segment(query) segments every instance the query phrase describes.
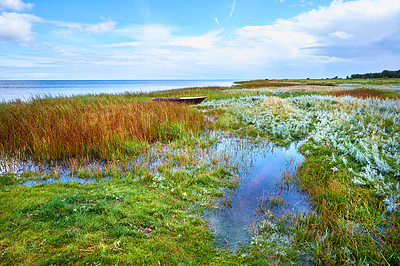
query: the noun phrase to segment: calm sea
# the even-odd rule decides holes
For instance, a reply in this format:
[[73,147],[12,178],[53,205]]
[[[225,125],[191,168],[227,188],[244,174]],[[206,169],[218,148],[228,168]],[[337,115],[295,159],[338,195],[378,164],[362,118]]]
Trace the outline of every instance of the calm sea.
[[33,97],[54,96],[68,96],[88,94],[98,94],[103,93],[112,94],[128,92],[146,92],[166,90],[193,87],[218,86],[231,86],[235,80],[0,80],[0,101],[24,100],[28,100]]

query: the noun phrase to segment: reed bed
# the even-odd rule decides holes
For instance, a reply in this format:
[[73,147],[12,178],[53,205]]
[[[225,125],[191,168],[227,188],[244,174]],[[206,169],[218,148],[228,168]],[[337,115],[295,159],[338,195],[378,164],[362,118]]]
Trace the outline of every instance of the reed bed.
[[201,130],[205,122],[201,114],[190,108],[181,104],[148,101],[139,103],[132,97],[105,97],[97,97],[95,101],[89,97],[57,98],[34,99],[29,102],[14,102],[0,104],[0,152],[5,156],[11,156],[19,158],[31,158],[35,160],[59,160],[81,156],[92,157],[100,159],[108,159],[115,150],[121,149],[130,143],[137,141],[149,142],[170,140],[188,133],[195,133]]
[[382,99],[391,98],[399,98],[399,96],[390,92],[381,89],[367,88],[359,88],[355,89],[347,90],[336,91],[331,93],[331,95],[336,96],[348,96],[365,99],[370,98]]

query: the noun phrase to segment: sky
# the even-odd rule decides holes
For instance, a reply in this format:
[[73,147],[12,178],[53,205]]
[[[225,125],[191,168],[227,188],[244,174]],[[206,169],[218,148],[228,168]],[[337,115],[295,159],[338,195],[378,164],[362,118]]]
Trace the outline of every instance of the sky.
[[400,0],[204,0],[198,1],[162,0],[0,0],[0,79],[81,79],[85,80],[104,79],[236,79],[322,78],[343,77],[356,73],[365,73],[400,69]]

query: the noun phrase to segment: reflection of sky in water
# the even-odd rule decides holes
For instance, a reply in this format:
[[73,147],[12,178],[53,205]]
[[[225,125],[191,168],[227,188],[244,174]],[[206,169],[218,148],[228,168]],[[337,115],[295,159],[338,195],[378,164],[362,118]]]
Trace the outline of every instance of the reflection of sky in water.
[[23,183],[25,184],[22,185],[29,186],[44,184],[50,184],[60,182],[68,182],[83,183],[87,183],[91,181],[88,181],[88,180],[76,177],[70,177],[64,176],[56,179],[54,178],[49,178],[45,180],[29,180]]
[[105,80],[0,80],[0,101],[9,101],[18,99],[27,100],[32,97],[48,95],[55,96],[67,96],[87,94],[96,94],[105,93],[110,94],[114,93],[135,92],[145,92],[166,90],[191,87],[220,86],[230,86],[233,84],[233,80],[113,80],[109,81]]
[[[230,206],[222,206],[222,208],[214,213],[205,217],[209,223],[215,230],[217,245],[228,248],[235,248],[239,247],[238,242],[245,244],[249,239],[249,235],[248,231],[253,224],[259,217],[256,212],[260,210],[260,201],[266,197],[276,195],[277,190],[275,185],[281,178],[284,172],[293,171],[294,165],[303,161],[303,156],[298,152],[295,143],[288,148],[266,147],[251,147],[247,152],[245,147],[236,151],[238,156],[251,157],[248,171],[243,174],[243,180],[238,187],[231,195],[227,195],[230,200]],[[305,196],[300,194],[296,189],[290,187],[286,190],[281,191],[280,195],[283,200],[284,204],[278,211],[295,213],[308,210],[310,206]]]

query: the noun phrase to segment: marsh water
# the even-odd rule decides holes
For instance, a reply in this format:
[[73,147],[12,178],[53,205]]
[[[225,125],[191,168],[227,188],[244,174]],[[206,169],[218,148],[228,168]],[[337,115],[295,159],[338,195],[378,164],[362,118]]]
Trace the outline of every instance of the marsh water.
[[276,147],[270,144],[255,144],[251,145],[242,143],[243,146],[235,146],[230,143],[222,143],[220,148],[232,149],[228,152],[234,153],[237,156],[248,160],[246,170],[241,173],[241,181],[238,187],[233,191],[226,191],[226,198],[220,201],[219,209],[205,216],[213,230],[216,237],[216,242],[218,247],[233,250],[249,242],[251,236],[251,232],[257,224],[257,220],[262,218],[261,206],[266,202],[273,198],[279,201],[279,205],[270,210],[276,215],[295,214],[308,211],[312,206],[305,195],[300,193],[294,185],[287,184],[285,185],[282,179],[292,174],[295,170],[297,165],[303,161],[303,156],[298,152],[298,143],[293,143],[288,147]]

